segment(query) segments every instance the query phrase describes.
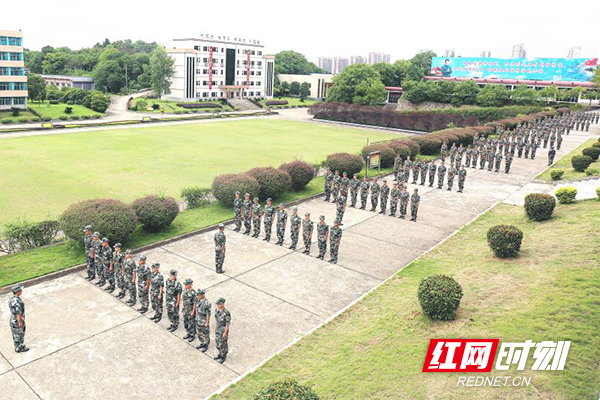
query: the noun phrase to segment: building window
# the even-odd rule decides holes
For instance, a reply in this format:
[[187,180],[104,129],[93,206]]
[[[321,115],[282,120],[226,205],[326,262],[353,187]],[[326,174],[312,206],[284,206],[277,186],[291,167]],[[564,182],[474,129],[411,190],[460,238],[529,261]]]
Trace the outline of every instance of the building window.
[[12,105],[12,98],[8,97],[0,97],[0,105]]
[[261,86],[261,81],[256,81],[256,86]]
[[256,71],[256,75],[259,76],[263,75],[262,74],[262,72],[260,71]]
[[262,51],[257,51],[257,55],[261,56],[262,55]]
[[26,101],[26,98],[24,97],[17,97],[13,98],[13,104],[16,105],[24,105]]
[[17,46],[22,46],[22,38],[0,36],[0,45]]

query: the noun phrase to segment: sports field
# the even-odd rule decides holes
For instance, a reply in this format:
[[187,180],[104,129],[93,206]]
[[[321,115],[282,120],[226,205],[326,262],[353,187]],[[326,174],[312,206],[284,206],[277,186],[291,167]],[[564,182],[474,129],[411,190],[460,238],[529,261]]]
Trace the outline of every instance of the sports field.
[[255,119],[245,120],[122,129],[5,139],[0,139],[0,225],[21,217],[34,221],[56,217],[72,203],[91,198],[109,197],[130,201],[147,194],[158,193],[178,197],[182,187],[193,186],[209,187],[215,174],[242,172],[256,166],[276,166],[296,158],[315,163],[323,161],[328,154],[343,151],[357,153],[366,142],[399,137],[395,134],[303,122]]

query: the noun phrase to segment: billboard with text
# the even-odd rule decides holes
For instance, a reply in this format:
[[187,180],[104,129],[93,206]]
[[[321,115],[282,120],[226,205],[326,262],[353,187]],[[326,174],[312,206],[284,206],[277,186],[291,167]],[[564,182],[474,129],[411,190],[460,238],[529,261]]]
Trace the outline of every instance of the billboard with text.
[[598,58],[576,58],[572,59],[560,58],[512,58],[508,59],[500,58],[458,57],[434,57],[432,61],[431,74],[435,76],[446,77],[486,78],[507,79],[532,80],[563,81],[576,81],[583,82],[591,80],[598,63]]

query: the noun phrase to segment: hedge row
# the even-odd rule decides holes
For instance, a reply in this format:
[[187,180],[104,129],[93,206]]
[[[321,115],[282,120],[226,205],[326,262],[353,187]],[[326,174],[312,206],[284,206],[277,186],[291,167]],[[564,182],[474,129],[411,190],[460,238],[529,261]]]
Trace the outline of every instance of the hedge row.
[[188,109],[194,109],[207,108],[220,109],[223,107],[219,104],[213,103],[177,103],[177,106]]

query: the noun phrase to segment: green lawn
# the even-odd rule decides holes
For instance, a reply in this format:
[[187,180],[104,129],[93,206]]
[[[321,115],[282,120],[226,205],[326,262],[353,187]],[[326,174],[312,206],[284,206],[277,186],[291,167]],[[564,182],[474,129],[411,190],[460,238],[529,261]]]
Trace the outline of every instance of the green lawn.
[[[47,116],[54,120],[58,120],[62,116],[78,116],[80,117],[86,115],[93,116],[102,115],[97,112],[87,108],[81,105],[70,105],[63,103],[55,104],[51,104],[47,101],[45,101],[40,103],[36,102],[29,102],[28,107],[32,109],[43,117]],[[65,111],[66,107],[72,107],[72,114],[67,114],[63,111]]]
[[[568,205],[558,205],[551,220],[541,223],[529,222],[524,215],[522,207],[499,205],[422,258],[412,263],[345,313],[284,351],[238,383],[227,389],[220,398],[233,399],[250,399],[263,386],[289,377],[312,386],[322,398],[331,399],[541,399],[596,399],[600,389],[600,258],[599,203],[594,200]],[[430,338],[498,338],[503,342],[572,340],[564,371],[530,371],[534,355],[531,351],[525,371],[512,370],[475,374],[479,376],[532,376],[530,387],[457,388],[458,373],[421,373]],[[451,322],[432,322],[423,315],[416,296],[420,279],[435,274],[445,274],[454,277],[462,286],[465,293],[456,320]],[[525,233],[520,257],[503,261],[495,258],[488,247],[485,239],[488,228],[497,224],[513,224]]]
[[313,163],[321,162],[331,153],[345,151],[357,153],[366,142],[367,137],[372,141],[395,137],[395,134],[303,122],[262,119],[258,120],[233,120],[220,122],[132,128],[113,130],[5,139],[0,139],[0,207],[0,226],[21,216],[33,221],[45,218],[55,218],[72,203],[91,198],[117,198],[128,202],[147,194],[160,193],[178,198],[182,187],[193,186],[209,187],[215,174],[242,172],[258,166],[279,165],[297,158]]
[[[582,150],[585,148],[590,147],[599,140],[595,139],[591,139],[586,142],[560,159],[549,169],[537,176],[538,179],[550,182],[552,181],[550,173],[554,169],[562,169],[564,173],[561,180],[575,180],[590,177],[584,172],[578,172],[573,169],[571,162],[571,158],[576,155],[582,155]],[[600,160],[599,160],[590,164],[589,168],[594,168],[600,171]],[[591,176],[600,176],[599,174]]]
[[20,110],[19,115],[20,116],[12,116],[12,112],[11,110],[5,111],[7,110],[4,110],[0,111],[0,120],[5,119],[10,119],[14,122],[17,122],[18,119],[24,117],[28,118],[32,118],[36,117],[36,115],[26,110]]
[[[189,109],[183,108],[176,104],[180,102],[166,100],[150,99],[146,99],[148,105],[147,109],[141,110],[135,110],[141,112],[147,112],[156,113],[160,114],[161,111],[160,108],[156,110],[152,109],[150,110],[153,104],[157,104],[164,109],[165,114],[174,113],[177,111],[182,112],[189,112],[193,110]],[[219,102],[215,101],[213,102],[201,102],[204,103],[217,104],[222,107],[220,111],[230,111],[233,109],[228,105],[224,105]],[[213,113],[214,109],[201,109],[195,109],[201,113],[205,111]],[[136,99],[132,100],[132,105],[136,104],[135,103]]]
[[[271,100],[286,100],[288,101],[288,106],[309,106],[318,102],[318,101],[306,98],[303,103],[302,101],[301,103],[300,98],[294,97],[284,97],[278,98],[278,97]],[[270,100],[272,99],[267,100],[263,99],[259,101],[263,106],[266,106],[265,102]],[[273,106],[276,107],[278,106]]]

